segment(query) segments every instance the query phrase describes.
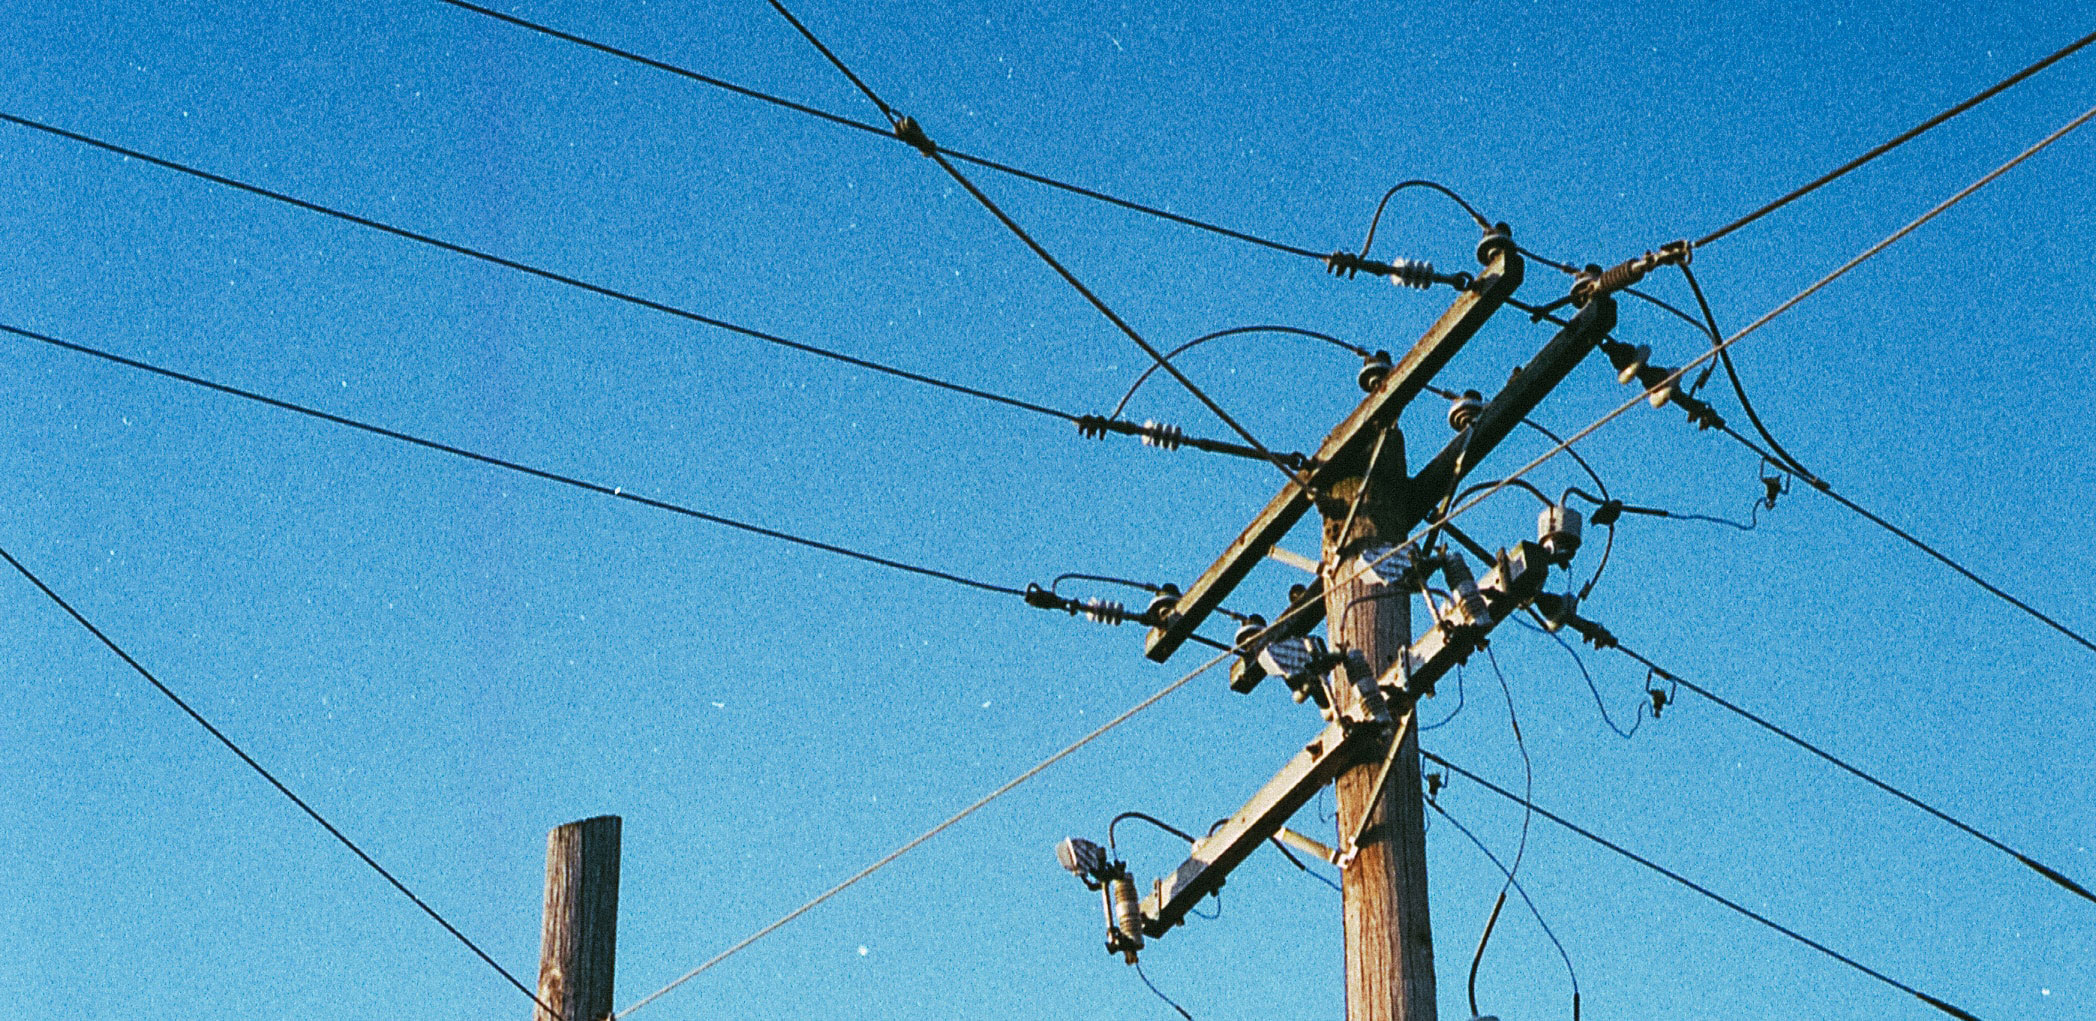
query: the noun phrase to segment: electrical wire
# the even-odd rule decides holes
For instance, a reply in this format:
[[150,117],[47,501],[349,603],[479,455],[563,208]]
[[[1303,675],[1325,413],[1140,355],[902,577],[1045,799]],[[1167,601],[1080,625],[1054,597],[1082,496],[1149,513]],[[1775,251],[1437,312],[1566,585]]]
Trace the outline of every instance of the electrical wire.
[[859,368],[1072,423],[1078,422],[1082,416],[1028,401],[914,372],[758,330],[498,255],[327,206],[69,130],[0,111],[0,121],[89,146],[243,192],[612,299],[753,339]]
[[[1554,945],[1567,969],[1573,992],[1573,1021],[1578,1021],[1580,1014],[1580,991],[1576,970],[1567,951],[1525,889],[1514,876],[1512,870],[1471,830],[1458,820],[1434,799],[1427,799],[1426,804],[1454,826],[1480,850],[1507,879],[1508,883],[1521,898],[1545,934]],[[1476,967],[1473,963],[1470,986],[1470,998],[1473,1016],[1478,1014],[1475,996],[1475,981]],[[1483,942],[1481,938],[1478,955],[1481,959]],[[1495,905],[1494,917],[1498,910]]]
[[1532,818],[1529,806],[1533,793],[1533,765],[1520,729],[1509,685],[1490,646],[1485,646],[1485,651],[1505,698],[1511,727],[1524,767],[1524,812],[1519,841],[1512,865],[1507,871],[1507,881],[1499,893],[1503,897],[1508,887],[1512,885],[1524,859]]
[[1618,642],[1613,647],[1624,655],[1645,666],[1655,674],[1766,730],[1886,793],[1923,811],[2009,856],[2041,876],[2078,897],[2096,904],[2096,893],[2022,852],[1817,746],[1788,730],[1657,664],[1643,654]]
[[1627,731],[1615,724],[1596,683],[1576,648],[1564,640],[1561,634],[1546,627],[1531,625],[1526,621],[1516,618],[1518,622],[1549,637],[1571,657],[1586,683],[1597,707],[1609,729],[1622,739],[1629,740],[1636,734],[1645,718],[1644,710],[1647,703],[1641,702],[1633,715],[1633,723]]
[[1388,203],[1399,191],[1416,187],[1427,188],[1439,192],[1459,204],[1480,229],[1487,232],[1492,230],[1493,224],[1460,195],[1451,189],[1434,181],[1422,179],[1415,179],[1405,181],[1393,186],[1384,193],[1376,208],[1358,257],[1365,259],[1372,247],[1381,217]]
[[[1192,349],[1214,340],[1232,336],[1254,333],[1275,333],[1301,336],[1323,341],[1365,358],[1372,354],[1366,349],[1321,332],[1296,327],[1277,325],[1252,325],[1226,329],[1207,334],[1186,342],[1166,353],[1163,358],[1168,362]],[[1153,363],[1143,370],[1108,416],[1108,420],[1117,420],[1140,388],[1160,367]]]
[[148,683],[334,838],[453,937],[553,1018],[562,1018],[561,1013],[546,1005],[536,992],[499,963],[337,827],[143,665],[5,549],[0,549],[0,557]]
[[0,322],[2,332],[230,396],[494,467],[726,527],[888,568],[988,592],[1024,597],[1023,590],[932,568],[923,567],[703,511],[553,471],[538,468],[246,390]]
[[1142,970],[1140,961],[1132,961],[1139,978],[1150,991],[1187,1021],[1193,1021],[1191,1014],[1156,987]]
[[1911,140],[2043,70],[2047,67],[2096,41],[2096,32],[2092,32],[2017,72],[2009,77],[1821,176],[1696,240],[1692,247],[1701,248],[1798,199]]
[[[1780,470],[1790,473],[1843,506],[1949,567],[1989,592],[2092,651],[2096,651],[2096,643],[2021,599],[2008,593],[1942,552],[1833,489],[1831,484],[1806,467],[1776,439],[1761,418],[1748,395],[1729,353],[1720,348],[1718,353],[1733,390],[1752,426],[1767,445],[1766,449],[1755,444],[1729,425],[1720,426],[1721,431]],[[1712,336],[1717,332],[1714,315],[1697,280],[1684,264],[1681,269],[1698,302]],[[1749,530],[1751,526],[1741,526],[1734,522],[1705,518]]]
[[1467,778],[1503,798],[1525,806],[1535,813],[1559,826],[1826,956],[1878,981],[1917,998],[1928,1005],[1962,1021],[1981,1021],[1975,1015],[1868,966],[1855,959],[1721,895],[1620,845],[1574,823],[1434,753],[1421,749],[1424,757]]
[[730,958],[875,873],[970,816],[1182,688],[1206,672],[1276,634],[1298,616],[1317,604],[1308,601],[1279,615],[1274,622],[1197,667],[959,811],[796,908],[714,955],[660,988],[612,1015],[614,1021],[619,1021]]
[[[749,98],[892,141],[901,141],[892,130],[790,100],[495,10],[460,0],[437,0],[445,4],[521,28]],[[1325,253],[1236,230],[1064,181],[994,160],[940,145],[937,150],[947,157],[1096,201],[1287,254],[1323,261]]]
[[1064,281],[1261,456],[1308,491],[1314,488],[1287,463],[1275,454],[1164,356],[978,187],[931,143],[914,121],[898,114],[779,0],[768,0],[769,5],[879,109],[898,135],[920,149]]
[[[1710,360],[1933,219],[2016,166],[2058,141],[2096,116],[2096,107],[2092,107],[2025,150],[1827,273],[1723,341],[1576,432],[1506,477],[1501,486],[1524,476],[1645,401],[1654,391],[1677,384],[1686,373]],[[1959,570],[1970,578],[2095,652],[2096,644],[1998,589],[1902,532],[1896,533]],[[1430,533],[1494,495],[1497,486],[1423,524],[1420,534]],[[1828,491],[1839,501],[1844,499]]]
[[1110,821],[1107,831],[1109,842],[1109,851],[1117,852],[1117,846],[1115,842],[1115,831],[1119,822],[1129,819],[1133,819],[1147,823],[1171,835],[1178,837],[1191,845],[1197,842],[1197,838],[1182,830],[1145,813],[1134,811],[1126,811],[1117,815]]
[[1438,722],[1420,727],[1422,733],[1433,730],[1446,725],[1454,720],[1464,707],[1466,699],[1465,693],[1464,672],[1462,665],[1458,664],[1456,671],[1458,691],[1458,701],[1454,709],[1446,716]]

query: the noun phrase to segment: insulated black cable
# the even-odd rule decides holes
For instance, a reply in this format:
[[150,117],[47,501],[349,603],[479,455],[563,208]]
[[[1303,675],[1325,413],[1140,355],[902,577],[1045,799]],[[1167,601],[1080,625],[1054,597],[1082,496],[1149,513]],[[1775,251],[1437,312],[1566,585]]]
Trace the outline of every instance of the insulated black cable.
[[1701,248],[1745,226],[1865,164],[2043,70],[2047,67],[2096,41],[2096,31],[2080,38],[1967,100],[1952,107],[1773,201],[1693,242],[1693,247]]
[[1430,180],[1414,179],[1401,182],[1386,191],[1379,202],[1373,215],[1358,257],[1365,259],[1371,250],[1380,221],[1389,201],[1400,191],[1408,188],[1421,187],[1435,190],[1459,204],[1480,229],[1489,232],[1494,225],[1460,195],[1446,186]]
[[1082,417],[1061,410],[932,377],[782,337],[597,284],[313,202],[33,120],[0,112],[2,121],[134,159],[203,180],[488,263],[743,336],[864,369],[1074,423]]
[[[1510,722],[1524,766],[1525,790],[1524,805],[1530,804],[1533,793],[1533,766],[1520,730],[1509,686],[1491,648],[1488,644],[1485,648],[1488,660],[1502,689],[1507,704]],[[1525,810],[1517,850],[1511,866],[1507,871],[1507,881],[1500,891],[1502,895],[1513,883],[1525,856],[1531,820],[1531,814]]]
[[27,339],[235,397],[491,466],[662,510],[714,524],[869,563],[985,591],[1024,597],[1022,589],[985,582],[937,569],[922,567],[698,510],[571,476],[511,461],[268,396],[0,322],[0,331]]
[[1137,811],[1125,811],[1115,816],[1109,823],[1107,834],[1109,838],[1109,851],[1117,850],[1115,834],[1119,822],[1129,819],[1133,819],[1147,823],[1192,845],[1197,842],[1197,838],[1182,830],[1145,813]]
[[[1517,622],[1543,634],[1550,638],[1571,657],[1590,690],[1595,703],[1609,729],[1624,740],[1632,739],[1645,719],[1643,702],[1635,712],[1632,726],[1626,731],[1615,723],[1608,709],[1595,681],[1577,650],[1558,633],[1545,626],[1539,626],[1517,618]],[[1535,613],[1531,606],[1530,613]]]
[[[1301,328],[1277,325],[1253,325],[1232,328],[1209,333],[1186,342],[1166,353],[1164,359],[1169,361],[1196,347],[1211,341],[1237,335],[1265,332],[1295,335],[1323,341],[1366,358],[1372,353],[1361,347],[1320,332]],[[1108,416],[1109,420],[1118,419],[1141,386],[1156,372],[1159,366],[1154,364],[1144,369]]]
[[1158,351],[981,190],[933,145],[913,119],[899,115],[779,0],[768,0],[769,4],[881,111],[894,127],[896,133],[935,163],[1080,295],[1258,453],[1306,490],[1310,489],[1307,478],[1300,476]]
[[1916,998],[1930,1006],[1962,1021],[1981,1021],[1975,1015],[1891,977],[1715,892],[1572,822],[1432,752],[1422,749],[1421,756],[1467,778],[1501,797],[1531,809],[1537,814],[1594,843],[1855,970]]
[[[1557,950],[1568,971],[1573,991],[1573,1021],[1578,1021],[1580,1014],[1580,992],[1576,971],[1567,951],[1524,888],[1512,875],[1512,871],[1498,857],[1475,833],[1458,820],[1434,799],[1426,799],[1426,805],[1453,825],[1477,847],[1508,879],[1514,891],[1520,896],[1543,931]],[[1475,982],[1476,964],[1473,965],[1470,987],[1470,998],[1473,1016],[1478,1016],[1475,997]],[[1480,944],[1480,957],[1483,944],[1482,938]]]
[[351,839],[158,678],[5,549],[0,549],[0,557],[177,707],[319,825],[360,860],[549,1015],[557,1019],[563,1016],[540,1000],[537,993],[500,964]]
[[[2013,606],[2092,652],[2096,652],[2096,642],[2064,624],[2020,598],[2004,590],[1905,530],[1843,495],[1822,480],[1806,479],[1812,488],[1948,567],[1994,596]],[[1762,448],[1728,424],[1720,427],[1721,431],[1738,443],[1774,464],[1781,464],[1772,453]]]
[[1143,971],[1139,961],[1132,962],[1139,977],[1150,991],[1187,1021],[1193,1021],[1191,1014],[1156,987]]
[[1661,667],[1645,656],[1617,641],[1613,648],[1650,669],[1655,675],[1679,685],[1887,793],[1931,815],[2009,856],[2060,887],[2085,900],[2096,903],[2096,893],[2020,851],[1815,745],[1793,733],[1697,684]]
[[[1738,401],[1756,431],[1776,455],[1775,462],[1814,485],[1824,485],[1817,475],[1808,469],[1776,440],[1762,420],[1747,394],[1729,350],[1719,349],[1719,358]],[[1716,323],[1712,309],[1691,268],[1684,262],[1677,266],[1690,287],[1704,318],[1704,325],[1714,345],[1721,342],[1722,335]]]
[[[438,2],[720,89],[890,140],[901,140],[891,130],[757,90],[498,11],[460,0],[438,0]],[[1243,232],[1126,199],[941,145],[937,150],[951,158],[1076,195],[1284,253],[1323,261],[1325,253]]]

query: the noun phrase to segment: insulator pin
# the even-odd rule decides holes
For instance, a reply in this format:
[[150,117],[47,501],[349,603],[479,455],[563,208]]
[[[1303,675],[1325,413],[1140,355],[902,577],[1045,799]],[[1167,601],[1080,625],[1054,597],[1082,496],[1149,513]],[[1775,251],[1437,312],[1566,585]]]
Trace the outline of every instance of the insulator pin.
[[1430,261],[1399,258],[1391,262],[1389,278],[1395,285],[1424,290],[1429,288],[1441,278]]
[[1373,392],[1388,375],[1392,367],[1390,352],[1380,350],[1364,357],[1363,365],[1357,374],[1357,383],[1364,392]]
[[1459,433],[1471,426],[1485,407],[1485,402],[1480,392],[1473,390],[1467,390],[1451,402],[1447,417],[1451,429]]
[[1141,440],[1144,445],[1167,450],[1178,450],[1183,446],[1185,439],[1184,430],[1180,427],[1147,419],[1142,426]]

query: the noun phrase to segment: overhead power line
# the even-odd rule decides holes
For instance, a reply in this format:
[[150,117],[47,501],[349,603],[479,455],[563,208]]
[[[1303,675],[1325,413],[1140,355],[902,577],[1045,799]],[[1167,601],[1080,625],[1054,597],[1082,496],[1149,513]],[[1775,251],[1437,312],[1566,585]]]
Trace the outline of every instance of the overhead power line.
[[1277,456],[1111,308],[945,157],[913,119],[899,114],[778,0],[767,2],[870,101],[892,125],[895,134],[934,162],[1082,297],[1245,442],[1285,474],[1310,488],[1289,463]]
[[771,344],[860,368],[1072,423],[1078,422],[1082,416],[1031,402],[948,381],[754,329],[463,245],[149,154],[97,138],[0,111],[0,120],[181,173],[192,177],[550,281]]
[[[1437,529],[1485,501],[1640,404],[1656,391],[1677,386],[1686,373],[1717,357],[1743,339],[1976,192],[1989,183],[2096,117],[2096,107],[2092,107],[2002,164],[1832,270],[1735,333],[1560,442],[1490,486],[1423,525],[1408,541]],[[2040,614],[2038,618],[2095,650],[2096,645]]]
[[964,808],[791,911],[735,943],[660,988],[613,1015],[614,1021],[623,1019],[707,971],[817,907],[935,837],[1196,679],[1202,674],[1238,654],[1238,648],[1233,646],[1011,779]]
[[1624,655],[1645,666],[1660,678],[1678,684],[1724,709],[1764,729],[1875,787],[1943,821],[2007,855],[2051,882],[2085,900],[2096,903],[2096,894],[2054,869],[2024,853],[1817,746],[1788,730],[1659,665],[1644,655],[1624,645],[1611,634],[1609,644]]
[[0,557],[147,682],[334,838],[453,937],[551,1016],[558,1018],[560,1014],[541,1001],[535,992],[499,963],[337,827],[156,676],[4,548],[0,550]]
[[[2061,634],[2089,651],[2096,652],[2096,642],[2021,598],[2005,590],[1923,540],[1837,491],[1822,479],[1808,472],[1800,472],[1799,476],[1812,488],[1885,531],[1938,561],[1990,594]],[[1729,425],[1720,430],[1740,445],[1788,471],[1793,469],[1772,452],[1764,449]]]
[[1576,824],[1438,755],[1422,749],[1422,756],[1473,781],[1487,790],[1519,805],[1594,843],[1855,970],[1914,997],[1934,1008],[1962,1021],[1980,1021],[1976,1016],[1946,1001],[1915,988],[1717,893],[1622,846]]
[[1701,248],[1818,189],[2000,93],[2096,41],[2096,32],[2091,32],[1992,86],[1792,191],[1694,241],[1692,247]]
[[[437,0],[444,4],[729,92],[892,141],[902,141],[892,130],[722,79],[463,0]],[[1324,253],[1193,218],[938,144],[936,149],[947,157],[1079,196],[1287,254],[1320,260],[1327,258]]]
[[205,389],[468,460],[730,528],[880,566],[990,592],[1025,597],[1024,590],[896,560],[703,511],[553,471],[538,468],[235,387],[124,356],[2,323],[0,331]]

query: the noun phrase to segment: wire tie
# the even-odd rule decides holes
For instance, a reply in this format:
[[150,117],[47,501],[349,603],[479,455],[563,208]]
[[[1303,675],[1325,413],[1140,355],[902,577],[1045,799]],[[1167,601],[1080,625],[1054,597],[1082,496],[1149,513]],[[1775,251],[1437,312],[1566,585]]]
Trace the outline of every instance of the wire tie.
[[910,145],[926,157],[934,157],[938,151],[938,146],[930,140],[921,127],[912,117],[904,116],[895,121],[894,130],[896,137]]

